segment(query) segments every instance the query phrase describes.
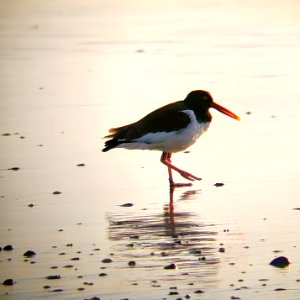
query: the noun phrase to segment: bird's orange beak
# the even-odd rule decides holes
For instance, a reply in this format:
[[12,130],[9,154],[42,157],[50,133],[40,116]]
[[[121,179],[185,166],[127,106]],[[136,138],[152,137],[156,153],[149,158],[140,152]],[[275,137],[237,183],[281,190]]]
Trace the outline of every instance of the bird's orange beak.
[[228,116],[237,120],[240,120],[240,117],[235,114],[224,107],[214,102],[211,105],[212,108],[214,108],[222,113],[227,115]]

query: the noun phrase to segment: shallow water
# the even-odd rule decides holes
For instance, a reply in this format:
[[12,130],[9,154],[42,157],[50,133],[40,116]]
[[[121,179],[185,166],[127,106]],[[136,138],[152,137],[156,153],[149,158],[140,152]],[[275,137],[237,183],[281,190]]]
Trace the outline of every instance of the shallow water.
[[[103,299],[189,299],[224,299],[238,297],[245,299],[300,299],[299,214],[300,171],[299,154],[300,142],[298,136],[299,126],[300,30],[298,1],[220,1],[104,1],[26,1],[1,1],[0,6],[0,169],[1,210],[0,227],[0,247],[11,244],[14,250],[0,252],[0,283],[9,278],[16,280],[13,286],[0,286],[0,299],[86,299],[97,296]],[[173,162],[203,179],[192,186],[169,192],[166,169],[159,161],[159,152],[115,150],[102,154],[103,138],[109,128],[134,121],[150,111],[171,101],[182,99],[193,89],[208,89],[216,101],[241,116],[241,121],[237,122],[212,110],[214,119],[208,132],[186,153],[174,154]],[[287,256],[292,264],[283,270],[271,267],[268,262],[280,255]],[[23,255],[26,250],[35,250],[36,256],[25,261]],[[48,275],[60,275],[62,279],[46,280]],[[167,270],[163,267],[176,263],[177,269]],[[220,187],[213,186],[218,181],[225,184]],[[135,266],[128,266],[129,261],[135,261]],[[110,257],[111,263],[101,262]],[[20,170],[7,170],[16,167]]]

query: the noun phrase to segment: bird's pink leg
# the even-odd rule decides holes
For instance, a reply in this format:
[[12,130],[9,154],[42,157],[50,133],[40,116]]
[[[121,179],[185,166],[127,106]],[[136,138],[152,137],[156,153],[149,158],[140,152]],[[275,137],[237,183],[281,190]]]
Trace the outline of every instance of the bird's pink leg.
[[192,181],[197,180],[201,180],[201,178],[195,176],[190,173],[187,172],[178,168],[171,163],[171,157],[172,153],[168,152],[163,152],[161,158],[161,162],[166,165],[168,169],[170,186],[175,186],[173,187],[180,186],[190,186],[193,184],[189,183],[174,183],[172,175],[172,169],[179,173],[181,176],[188,180]]

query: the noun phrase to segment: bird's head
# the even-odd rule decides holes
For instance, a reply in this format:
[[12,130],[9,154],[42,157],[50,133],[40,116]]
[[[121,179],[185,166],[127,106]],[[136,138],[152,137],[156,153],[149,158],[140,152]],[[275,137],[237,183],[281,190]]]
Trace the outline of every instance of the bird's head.
[[199,111],[208,112],[209,108],[213,108],[219,111],[228,116],[237,120],[241,119],[235,114],[224,107],[220,105],[213,101],[212,97],[209,92],[201,90],[196,90],[189,93],[184,101],[186,102],[188,106],[195,110]]

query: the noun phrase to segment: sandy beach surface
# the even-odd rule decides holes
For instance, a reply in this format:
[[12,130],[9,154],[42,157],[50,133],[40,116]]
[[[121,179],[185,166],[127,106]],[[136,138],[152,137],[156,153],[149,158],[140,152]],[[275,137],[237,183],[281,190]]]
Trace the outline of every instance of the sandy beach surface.
[[[300,136],[300,3],[295,0],[237,1],[202,0],[172,1],[44,0],[0,0],[0,280],[0,299],[128,299],[133,300],[178,299],[300,299]],[[169,190],[166,168],[159,161],[161,153],[153,151],[131,151],[118,149],[105,153],[101,152],[108,129],[135,121],[156,108],[173,101],[183,99],[189,91],[201,88],[210,91],[216,102],[230,109],[241,117],[240,123],[212,109],[213,121],[209,130],[188,152],[175,154],[173,160],[174,164],[204,179],[190,187]],[[271,259],[286,256],[291,264],[283,268],[270,266]]]

